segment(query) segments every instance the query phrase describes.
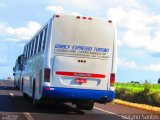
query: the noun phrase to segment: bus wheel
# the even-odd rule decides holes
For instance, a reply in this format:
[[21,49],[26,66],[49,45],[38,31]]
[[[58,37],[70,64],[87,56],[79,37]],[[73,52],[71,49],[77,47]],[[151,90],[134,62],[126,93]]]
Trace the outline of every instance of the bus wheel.
[[23,93],[23,79],[22,79],[20,87],[20,89]]
[[28,95],[27,94],[23,92],[23,96],[24,98],[28,98]]
[[92,110],[93,109],[94,103],[92,102],[88,102],[90,103],[78,103],[76,104],[76,108],[80,110]]
[[24,86],[23,82],[23,78],[22,81],[21,88],[23,95],[24,98],[28,98],[28,96],[23,90]]
[[34,98],[33,97],[33,101],[32,102],[34,107],[37,108],[41,105],[40,104],[39,101]]
[[14,79],[14,86],[17,87],[15,81]]
[[35,93],[35,83],[33,83],[33,89],[32,93],[33,91],[32,96],[32,102],[34,107],[36,108],[40,106],[40,101],[36,100]]
[[18,87],[17,85],[18,90],[20,90],[20,80],[18,83]]

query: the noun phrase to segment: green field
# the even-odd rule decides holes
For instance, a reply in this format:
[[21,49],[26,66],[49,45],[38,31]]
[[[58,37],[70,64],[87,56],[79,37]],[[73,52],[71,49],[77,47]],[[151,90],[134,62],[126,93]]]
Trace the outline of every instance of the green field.
[[[116,83],[115,86],[117,88],[122,88],[134,91],[135,91],[139,92],[137,91],[143,91],[144,89],[145,84],[133,83]],[[160,93],[160,84],[151,84],[151,91],[154,92],[159,91]]]

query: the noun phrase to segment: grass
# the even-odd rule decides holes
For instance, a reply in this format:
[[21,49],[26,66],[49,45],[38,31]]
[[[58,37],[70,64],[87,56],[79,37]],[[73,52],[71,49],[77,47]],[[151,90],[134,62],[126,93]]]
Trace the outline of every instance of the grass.
[[160,114],[160,108],[158,107],[156,107],[144,104],[140,104],[134,103],[123,101],[119,99],[115,99],[113,102],[113,103],[123,105],[129,107],[135,108],[143,110],[157,114],[157,113]]
[[[123,88],[128,90],[137,91],[138,92],[139,91],[143,91],[144,89],[145,84],[144,86],[144,84],[134,83],[117,83],[115,84],[116,88]],[[154,92],[160,92],[160,84],[152,84],[151,91]]]

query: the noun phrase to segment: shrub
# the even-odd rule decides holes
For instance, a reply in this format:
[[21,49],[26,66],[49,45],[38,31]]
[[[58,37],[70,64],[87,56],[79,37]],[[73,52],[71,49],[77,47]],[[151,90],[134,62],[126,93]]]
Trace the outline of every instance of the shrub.
[[148,94],[151,92],[152,86],[150,83],[146,82],[144,84],[144,91],[147,95]]
[[152,105],[154,105],[160,107],[160,92],[153,92],[155,93],[151,93],[150,98],[151,96]]

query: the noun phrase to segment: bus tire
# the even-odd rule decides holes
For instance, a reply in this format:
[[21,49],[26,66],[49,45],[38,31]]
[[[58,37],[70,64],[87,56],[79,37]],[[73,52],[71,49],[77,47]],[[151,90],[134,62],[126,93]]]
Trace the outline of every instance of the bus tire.
[[23,96],[24,98],[28,98],[28,95],[27,94],[23,92]]
[[35,108],[41,107],[40,106],[40,101],[36,100],[35,96],[36,92],[35,94],[36,90],[35,92],[36,88],[35,90],[36,86],[35,88],[35,80],[33,83],[33,89],[32,93],[33,91],[32,96],[32,103]]
[[18,83],[17,89],[20,90],[20,80]]
[[23,93],[23,79],[22,79],[20,87],[20,89]]
[[76,108],[80,110],[92,110],[93,109],[94,103],[92,102],[88,102],[90,103],[78,103],[76,104]]
[[17,87],[15,81],[14,79],[14,86]]
[[24,87],[23,80],[22,78],[21,88],[23,95],[24,98],[28,98],[28,96],[23,90]]

